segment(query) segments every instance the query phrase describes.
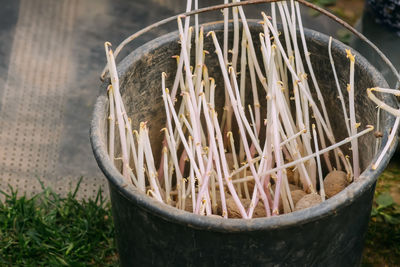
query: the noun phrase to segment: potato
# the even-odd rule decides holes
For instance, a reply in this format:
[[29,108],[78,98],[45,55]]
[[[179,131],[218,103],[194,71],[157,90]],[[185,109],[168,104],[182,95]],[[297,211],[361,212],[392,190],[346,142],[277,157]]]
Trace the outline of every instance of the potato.
[[[241,214],[233,198],[234,197],[227,197],[226,202],[227,209],[228,213],[228,217],[231,218],[242,218]],[[243,203],[243,201],[241,198],[241,202]]]
[[[299,190],[301,190],[301,188],[295,185],[291,184],[289,184],[289,187],[290,191]],[[276,185],[274,185],[276,184],[272,185],[272,190],[275,192]],[[283,182],[282,184],[281,182],[281,189],[282,187],[283,186],[284,186]]]
[[[293,191],[291,187],[291,195],[294,207],[296,204],[300,199],[306,195],[306,193],[302,190],[298,188],[293,188]],[[280,211],[280,213],[283,213],[283,207],[282,200],[279,205]]]
[[[253,218],[257,218],[266,217],[266,213],[264,204],[261,199],[258,203],[254,210],[253,214]],[[250,202],[249,200],[249,204],[250,206]]]
[[297,170],[293,171],[293,169],[289,168],[286,169],[288,181],[290,184],[297,185],[299,182],[299,172]]
[[250,195],[252,195],[255,185],[255,180],[251,180],[247,182],[247,184]]
[[325,177],[324,182],[324,188],[327,198],[329,198],[335,195],[344,189],[349,185],[349,183],[347,179],[347,175],[345,172],[341,171],[336,171],[336,170],[331,172]]
[[296,205],[300,199],[306,195],[306,193],[302,190],[293,190],[292,192],[291,190],[292,201],[293,199],[293,204]]
[[209,214],[211,215],[207,215],[207,217],[216,218],[224,218],[222,216],[213,214]]
[[304,209],[309,208],[322,202],[321,196],[315,193],[311,193],[313,194],[308,194],[304,196],[296,203],[295,207],[295,211],[301,210]]
[[[301,189],[301,188],[291,184],[289,184],[289,189],[291,190],[291,194],[294,206],[296,204],[300,198],[307,194]],[[284,212],[283,206],[282,199],[280,199],[279,206],[279,213],[281,214],[285,213]],[[275,185],[273,185],[272,188],[274,191],[275,193]],[[282,184],[281,186],[283,186]],[[294,192],[296,193],[293,193]]]
[[[226,201],[227,208],[228,212],[228,217],[231,218],[242,218],[242,217],[239,210],[236,205],[232,197],[228,197]],[[257,205],[254,210],[253,214],[253,218],[255,218],[266,217],[266,213],[264,205],[262,201],[263,200],[259,200]],[[251,201],[250,199],[240,199],[241,202],[246,210],[249,208]]]

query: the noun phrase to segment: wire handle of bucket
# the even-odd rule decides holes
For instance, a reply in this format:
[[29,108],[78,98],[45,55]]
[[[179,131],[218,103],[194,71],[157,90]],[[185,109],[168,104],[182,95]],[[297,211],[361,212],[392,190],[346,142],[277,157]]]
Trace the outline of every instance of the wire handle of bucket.
[[[128,37],[118,45],[114,52],[115,59],[118,55],[126,45],[142,35],[154,29],[167,23],[177,19],[178,17],[182,17],[194,15],[227,8],[239,6],[243,6],[259,4],[266,3],[281,2],[283,0],[248,0],[246,1],[229,3],[225,4],[216,5],[198,9],[189,12],[181,13],[176,15],[159,21],[153,24],[148,26],[137,32]],[[396,69],[390,61],[380,49],[365,36],[350,25],[335,15],[324,9],[304,0],[294,0],[297,2],[307,7],[315,10],[324,15],[328,17],[348,30],[364,42],[368,44],[379,56],[383,61],[389,68],[396,78],[397,80],[396,88],[400,90],[400,75]],[[107,64],[103,70],[100,78],[103,82],[107,73]]]

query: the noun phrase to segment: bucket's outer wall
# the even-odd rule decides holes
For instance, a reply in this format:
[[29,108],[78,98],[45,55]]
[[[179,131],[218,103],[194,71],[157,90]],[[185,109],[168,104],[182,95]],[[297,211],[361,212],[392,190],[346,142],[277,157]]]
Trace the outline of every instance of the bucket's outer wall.
[[[157,202],[140,193],[130,185],[125,185],[121,176],[108,159],[106,152],[107,100],[103,94],[97,102],[91,129],[91,139],[96,159],[109,180],[111,199],[121,266],[321,266],[356,266],[360,264],[364,240],[368,222],[377,175],[370,170],[364,172],[367,176],[352,184],[343,192],[320,205],[303,211],[268,219],[230,220],[207,218],[177,210]],[[143,89],[159,84],[159,81],[143,81],[141,88],[129,86],[132,73],[140,76],[139,69],[145,62],[152,67],[160,63],[160,58],[155,56],[157,46],[166,46],[168,50],[180,51],[174,40],[169,35],[160,38],[136,50],[120,64],[121,87],[124,100],[130,104],[128,113],[136,115],[134,125],[146,118],[146,114],[157,105],[162,106],[158,99],[146,96],[149,92]],[[326,70],[326,56],[320,58],[315,52],[311,58],[326,101],[336,101],[336,90],[333,81]],[[356,68],[356,80],[361,87],[386,86],[382,76],[359,57]],[[357,121],[374,123],[376,114],[372,104],[366,102],[365,91],[356,91],[357,110],[362,111]],[[305,31],[311,53],[325,49],[321,54],[327,53],[327,36],[309,30]],[[360,151],[362,168],[367,168],[373,156],[374,139],[371,134],[360,140]],[[345,84],[348,79],[348,62],[345,58],[344,46],[334,41],[335,52],[342,50],[341,56],[345,59],[335,61],[341,84]],[[338,140],[344,139],[346,130],[344,124],[333,122],[343,120],[342,110],[328,110]],[[381,124],[384,131],[384,143],[394,119],[383,112],[381,116]],[[154,124],[161,123],[162,114],[149,114],[159,119]],[[383,164],[387,164],[393,150],[392,148]],[[396,105],[394,98],[387,98],[392,105]],[[327,84],[331,84],[331,90],[326,92]],[[140,95],[145,96],[145,100],[140,100]],[[106,83],[103,87],[105,93]]]
[[367,228],[373,195],[374,187],[367,191],[354,204],[337,211],[337,213],[322,219],[293,227],[264,231],[235,232],[229,233],[216,232],[211,229],[205,230],[170,222],[151,213],[134,204],[119,193],[114,186],[110,184],[114,223],[117,234],[121,266],[267,266],[358,266],[361,260],[365,233]]

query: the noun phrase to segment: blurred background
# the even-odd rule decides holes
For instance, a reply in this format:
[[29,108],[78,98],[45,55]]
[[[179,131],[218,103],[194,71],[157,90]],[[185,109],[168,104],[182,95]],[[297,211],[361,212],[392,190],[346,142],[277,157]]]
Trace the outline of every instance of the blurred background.
[[[92,111],[101,84],[99,76],[105,64],[104,41],[110,41],[114,48],[129,35],[155,22],[185,11],[186,0],[26,0],[1,0],[0,23],[0,190],[10,192],[10,186],[22,193],[33,195],[41,191],[40,181],[63,196],[74,188],[79,178],[83,178],[77,198],[85,198],[96,195],[100,186],[107,191],[106,182],[92,155],[89,139],[89,129]],[[312,0],[311,2],[327,9],[357,28],[379,47],[399,70],[400,67],[400,1],[390,1],[368,0],[368,6],[364,0]],[[305,7],[302,11],[304,26],[332,36],[351,45],[373,63],[395,87],[392,74],[370,49],[335,22]],[[400,204],[400,190],[398,179],[400,162],[397,154],[378,185],[384,192],[389,192],[395,203]],[[147,34],[135,41],[121,54],[119,59],[146,41],[176,29],[174,22]],[[381,265],[392,261],[375,257],[374,240],[367,249],[365,264]],[[260,19],[260,10],[268,10],[267,3],[246,8],[247,17]],[[205,20],[222,20],[221,12],[206,14]],[[223,1],[200,0],[199,7],[219,4]],[[400,232],[396,230],[397,238],[400,243]],[[394,249],[400,250],[399,243]]]

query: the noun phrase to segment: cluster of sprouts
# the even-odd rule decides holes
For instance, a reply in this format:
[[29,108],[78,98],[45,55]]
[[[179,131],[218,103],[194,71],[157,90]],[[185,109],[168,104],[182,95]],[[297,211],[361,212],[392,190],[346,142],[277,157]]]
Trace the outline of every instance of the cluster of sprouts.
[[[339,83],[331,53],[331,38],[328,49],[329,55],[348,137],[340,141],[336,140],[321,91],[314,73],[305,37],[298,3],[293,0],[271,3],[271,17],[262,12],[262,32],[252,36],[243,8],[239,6],[223,10],[224,22],[222,42],[214,31],[205,33],[195,14],[195,27],[190,26],[190,17],[179,16],[177,20],[181,50],[179,55],[175,55],[177,67],[176,72],[160,73],[161,84],[160,91],[164,103],[166,122],[162,127],[163,140],[161,144],[150,144],[149,130],[145,122],[141,122],[139,129],[133,130],[119,91],[119,83],[114,56],[109,43],[105,44],[107,67],[111,81],[108,91],[109,107],[108,151],[111,160],[122,160],[121,171],[126,181],[158,201],[195,214],[228,218],[242,218],[267,217],[291,212],[317,204],[336,194],[360,175],[358,138],[372,131],[374,127],[367,125],[362,131],[356,119],[354,70],[355,57],[350,50],[346,51],[350,66],[347,90],[349,102],[345,101]],[[389,107],[373,95],[373,91],[398,94],[396,90],[377,88],[368,89],[368,96],[382,109],[400,116],[400,111]],[[206,64],[212,56],[218,63],[220,72],[213,76]],[[152,149],[156,146],[162,146],[161,159],[156,163]],[[205,38],[212,40],[215,51],[204,51]],[[119,135],[121,156],[115,154],[116,128]],[[174,83],[167,89],[166,75],[175,75]],[[223,108],[217,106],[217,95],[225,95]],[[350,155],[345,154],[341,147],[349,142],[351,146]],[[377,167],[382,159],[382,154],[372,167]],[[255,38],[259,38],[260,46],[253,45]],[[233,21],[233,29],[229,30],[229,18]],[[388,140],[389,146],[394,136],[393,131]],[[187,5],[187,11],[191,11],[191,0]],[[213,77],[219,77],[222,83],[217,83]],[[277,17],[283,25],[278,29]],[[394,128],[398,127],[399,117]],[[221,115],[216,110],[223,110]]]

